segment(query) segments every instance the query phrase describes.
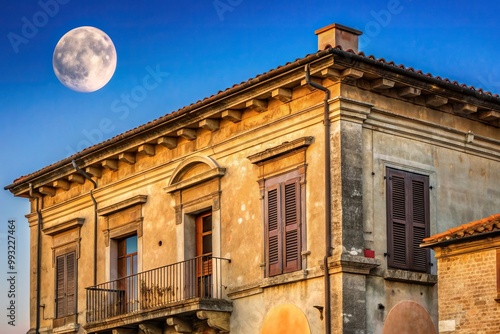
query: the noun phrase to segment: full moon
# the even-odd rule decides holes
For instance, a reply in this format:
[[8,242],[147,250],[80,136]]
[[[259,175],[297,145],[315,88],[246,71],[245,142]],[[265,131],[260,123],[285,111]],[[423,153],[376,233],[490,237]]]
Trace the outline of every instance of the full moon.
[[69,31],[60,39],[55,48],[53,56],[53,67],[55,74],[62,84],[71,89],[80,92],[93,92],[98,90],[108,83],[113,75],[116,68],[117,58],[116,50],[112,41],[108,35],[102,31],[94,27],[86,26],[82,26]]

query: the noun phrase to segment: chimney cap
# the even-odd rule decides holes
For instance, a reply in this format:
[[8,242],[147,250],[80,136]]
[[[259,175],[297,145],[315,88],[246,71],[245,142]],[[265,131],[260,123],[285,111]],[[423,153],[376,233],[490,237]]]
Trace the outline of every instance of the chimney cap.
[[358,36],[362,34],[362,32],[358,30],[336,23],[334,23],[319,29],[315,31],[318,39],[318,49],[323,50],[329,47],[333,47],[340,46],[345,50],[351,49],[355,52],[358,52]]
[[317,35],[331,29],[337,29],[339,30],[348,32],[353,34],[357,36],[362,35],[362,31],[352,28],[346,26],[341,24],[336,23],[332,23],[334,24],[331,24],[322,28],[316,30],[315,33]]

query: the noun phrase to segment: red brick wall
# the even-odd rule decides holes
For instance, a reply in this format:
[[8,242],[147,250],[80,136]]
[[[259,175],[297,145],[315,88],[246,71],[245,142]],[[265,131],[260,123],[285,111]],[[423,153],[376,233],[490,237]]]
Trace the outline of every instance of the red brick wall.
[[467,333],[496,334],[500,333],[500,304],[494,300],[497,296],[496,249],[462,254],[438,258],[438,295],[439,317],[440,323],[449,320],[455,321],[455,331],[441,333]]

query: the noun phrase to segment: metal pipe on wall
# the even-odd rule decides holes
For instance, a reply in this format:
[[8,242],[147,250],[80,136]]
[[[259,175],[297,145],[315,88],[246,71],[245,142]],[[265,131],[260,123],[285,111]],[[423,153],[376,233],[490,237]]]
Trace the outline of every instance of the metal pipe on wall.
[[36,271],[37,275],[36,280],[36,315],[35,334],[39,334],[40,324],[40,302],[41,296],[40,292],[41,282],[41,276],[40,272],[41,264],[41,236],[42,216],[39,205],[39,200],[40,200],[39,196],[35,196],[33,191],[33,187],[32,183],[29,183],[29,193],[30,197],[36,199],[35,208],[37,215],[37,258],[36,267],[37,267]]
[[90,175],[80,168],[77,165],[75,160],[72,160],[72,164],[76,171],[80,174],[85,178],[92,182],[94,189],[90,190],[90,196],[92,201],[94,205],[94,250],[93,255],[94,259],[93,272],[93,285],[97,285],[97,203],[93,194],[93,192],[97,187],[97,182],[92,179]]
[[325,273],[324,275],[325,323],[325,334],[331,334],[331,322],[330,277],[328,267],[328,258],[332,255],[331,230],[331,191],[330,187],[331,181],[330,144],[330,128],[329,109],[328,102],[330,98],[330,90],[319,84],[310,80],[310,65],[309,63],[305,65],[305,75],[306,83],[312,87],[320,90],[325,93],[324,102],[324,116],[323,120],[324,124],[324,145],[325,155],[324,159],[325,179],[325,250],[325,255],[323,260],[323,264]]

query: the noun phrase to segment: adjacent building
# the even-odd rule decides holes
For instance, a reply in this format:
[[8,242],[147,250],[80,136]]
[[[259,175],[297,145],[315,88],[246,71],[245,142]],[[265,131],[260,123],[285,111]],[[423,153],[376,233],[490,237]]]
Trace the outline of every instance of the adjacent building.
[[358,52],[358,31],[335,23],[317,31],[319,51],[279,67],[94,146],[19,179],[5,187],[16,196],[28,198],[32,206],[28,217],[31,236],[31,333],[304,333],[403,333],[410,327],[413,333],[435,333],[438,325],[436,261],[428,249],[418,247],[424,238],[456,226],[456,222],[469,221],[498,212],[500,169],[500,96]]
[[499,332],[500,325],[500,213],[462,225],[424,239],[422,246],[426,248],[432,248],[435,252],[437,260],[439,284],[438,288],[439,302],[439,333],[454,333],[454,334],[475,332],[495,334]]

